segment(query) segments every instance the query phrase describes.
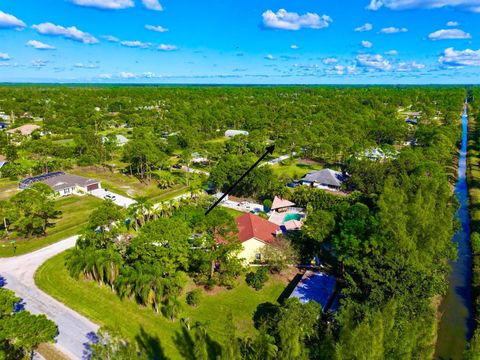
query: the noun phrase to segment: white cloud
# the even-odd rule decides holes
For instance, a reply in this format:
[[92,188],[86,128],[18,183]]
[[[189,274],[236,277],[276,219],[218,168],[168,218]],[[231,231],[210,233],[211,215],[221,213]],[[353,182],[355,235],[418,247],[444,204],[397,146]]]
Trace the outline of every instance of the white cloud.
[[269,54],[265,56],[265,59],[270,60],[275,60],[275,57],[271,54]]
[[398,51],[396,50],[391,50],[384,53],[387,55],[398,55]]
[[369,23],[365,23],[365,24],[361,26],[354,29],[354,31],[359,32],[364,32],[371,31],[373,29],[373,25]]
[[361,43],[362,47],[367,48],[371,48],[373,45],[373,43],[369,41],[365,40],[362,40]]
[[390,34],[401,33],[408,32],[408,29],[404,27],[402,28],[392,27],[388,27],[386,28],[382,28],[380,31],[380,33],[386,34]]
[[110,42],[118,42],[120,41],[117,37],[108,35],[104,35],[100,37]]
[[446,25],[450,27],[455,27],[460,25],[460,23],[455,21],[448,21]]
[[0,60],[4,61],[5,60],[10,60],[10,55],[8,53],[4,53],[0,52]]
[[121,72],[118,74],[120,78],[127,79],[137,78],[137,75],[133,73],[129,72]]
[[295,44],[293,44],[289,47],[292,49],[299,49],[299,46]]
[[146,48],[150,47],[153,44],[149,43],[144,43],[140,41],[136,40],[134,41],[121,41],[120,44],[127,47]]
[[26,45],[34,48],[40,50],[51,50],[55,49],[55,47],[51,45],[35,40],[29,40],[26,44]]
[[333,64],[338,62],[338,59],[331,57],[325,57],[327,58],[323,58],[322,61],[324,64],[329,65]]
[[378,0],[370,0],[370,4],[366,6],[366,9],[370,10],[375,11],[382,7],[383,3],[382,1]]
[[431,40],[436,40],[455,39],[471,39],[471,34],[459,29],[442,29],[429,34],[428,38]]
[[59,36],[86,44],[95,44],[99,42],[95,37],[88,33],[82,31],[78,29],[74,26],[66,28],[49,22],[43,23],[37,25],[33,25],[32,28],[36,30],[40,34],[54,36]]
[[38,68],[43,67],[45,67],[47,65],[48,61],[40,60],[34,60],[31,62],[31,66],[34,67]]
[[145,25],[145,29],[157,32],[161,32],[161,33],[169,31],[168,30],[168,29],[161,26]]
[[163,9],[162,5],[160,4],[158,0],[142,0],[143,3],[146,9],[157,11],[162,11]]
[[470,49],[460,50],[456,51],[451,47],[446,49],[445,48],[443,55],[439,57],[438,61],[442,65],[449,67],[477,66],[480,66],[480,49],[475,51]]
[[357,66],[364,68],[368,71],[390,71],[393,67],[391,63],[380,55],[361,54],[356,57]]
[[107,73],[103,74],[99,74],[98,77],[98,78],[103,79],[112,79],[112,75]]
[[20,29],[26,27],[26,24],[21,20],[10,14],[0,11],[0,28],[18,28]]
[[146,78],[155,78],[162,77],[158,75],[153,72],[144,72],[141,77]]
[[160,44],[157,48],[158,50],[165,51],[173,51],[178,49],[177,46],[168,44]]
[[76,63],[75,62],[74,67],[77,68],[90,69],[94,69],[98,68],[98,65],[89,63],[90,64]]
[[399,72],[410,72],[424,69],[426,65],[418,63],[414,61],[412,62],[401,62],[396,66],[395,70]]
[[392,10],[424,9],[430,9],[450,7],[473,12],[480,13],[480,0],[384,0],[380,1],[372,0],[371,1],[367,8],[371,10],[377,10],[381,7],[384,6]]
[[299,30],[302,28],[307,28],[318,29],[328,27],[332,19],[327,15],[319,15],[315,13],[307,13],[303,15],[293,12],[289,12],[284,9],[279,9],[276,14],[271,10],[267,10],[262,14],[263,22],[263,26],[266,28],[289,30]]
[[97,8],[102,9],[113,10],[124,9],[134,7],[134,3],[133,0],[71,0],[71,2],[75,4],[80,6]]

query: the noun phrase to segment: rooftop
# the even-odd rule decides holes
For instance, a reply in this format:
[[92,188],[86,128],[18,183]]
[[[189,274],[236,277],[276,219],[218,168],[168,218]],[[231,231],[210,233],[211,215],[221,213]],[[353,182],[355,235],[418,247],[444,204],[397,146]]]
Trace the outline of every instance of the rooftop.
[[275,196],[273,201],[271,209],[274,210],[282,208],[295,206],[295,203],[291,202],[291,201],[280,198],[276,196]]
[[268,243],[274,243],[276,234],[281,230],[279,226],[268,221],[258,216],[251,213],[247,213],[235,219],[237,224],[238,232],[238,237],[240,242],[244,242],[250,239],[255,238],[261,241]]
[[329,169],[322,169],[322,170],[310,172],[302,179],[303,181],[314,182],[327,185],[332,186],[340,187],[345,180],[345,175],[340,172]]
[[33,124],[26,124],[19,127],[12,129],[6,131],[11,134],[19,132],[22,134],[20,135],[26,136],[31,134],[36,130],[40,128],[40,126]]

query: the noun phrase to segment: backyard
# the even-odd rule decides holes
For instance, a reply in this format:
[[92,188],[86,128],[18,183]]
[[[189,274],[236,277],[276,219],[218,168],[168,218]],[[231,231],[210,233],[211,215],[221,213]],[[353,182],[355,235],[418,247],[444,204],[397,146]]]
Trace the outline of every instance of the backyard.
[[[155,314],[151,308],[142,308],[133,301],[126,299],[122,300],[106,286],[100,286],[93,282],[82,280],[76,280],[70,277],[64,265],[65,261],[65,252],[49,260],[40,267],[35,276],[35,281],[41,289],[98,324],[117,329],[126,337],[149,344],[168,359],[181,359],[176,344],[181,338],[180,328],[180,321],[171,322],[160,314]],[[256,291],[246,285],[242,276],[233,290],[216,289],[209,293],[203,292],[199,306],[194,308],[186,304],[184,294],[180,300],[183,306],[179,317],[188,319],[192,325],[197,321],[205,325],[209,334],[214,340],[227,341],[224,337],[225,320],[228,313],[232,313],[239,334],[246,335],[253,335],[256,330],[253,325],[252,317],[259,304],[270,302],[276,304],[277,300],[284,290],[288,281],[284,278],[272,277],[261,291]],[[188,287],[193,288],[192,282]]]
[[318,163],[308,160],[295,159],[294,161],[286,160],[279,164],[271,165],[273,171],[275,175],[281,178],[286,178],[290,180],[297,179],[301,178],[308,173],[315,170],[320,170],[324,167]]
[[[58,208],[62,213],[59,219],[55,221],[55,226],[47,230],[47,236],[43,237],[26,239],[20,239],[16,240],[16,250],[15,255],[19,255],[27,253],[77,234],[86,222],[92,210],[98,206],[103,201],[91,196],[86,196],[80,197],[76,196],[62,197],[56,201]],[[0,257],[9,257],[14,255],[13,251],[13,247],[9,240],[0,240]]]

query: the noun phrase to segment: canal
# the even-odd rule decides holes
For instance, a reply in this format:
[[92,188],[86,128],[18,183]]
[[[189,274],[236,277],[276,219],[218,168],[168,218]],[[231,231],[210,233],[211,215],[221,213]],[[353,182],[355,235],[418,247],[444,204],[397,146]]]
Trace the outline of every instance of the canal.
[[467,340],[471,337],[473,330],[473,317],[471,283],[472,275],[471,271],[472,259],[469,241],[470,237],[470,221],[468,203],[468,189],[466,177],[466,161],[468,137],[468,110],[466,104],[462,116],[462,138],[458,169],[458,177],[455,192],[460,205],[457,215],[461,225],[460,230],[455,234],[453,241],[457,244],[458,254],[457,260],[451,263],[452,269],[449,275],[449,286],[448,291],[440,307],[440,312],[443,314],[439,325],[437,342],[435,354],[435,359],[461,359]]

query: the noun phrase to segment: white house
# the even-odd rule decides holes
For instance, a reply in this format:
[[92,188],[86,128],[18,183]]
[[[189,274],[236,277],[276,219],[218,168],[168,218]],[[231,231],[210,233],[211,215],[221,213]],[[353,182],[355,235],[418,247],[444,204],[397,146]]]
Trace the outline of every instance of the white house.
[[86,194],[101,188],[100,181],[93,179],[71,174],[67,174],[62,172],[56,172],[25,179],[20,182],[19,187],[21,189],[29,188],[33,184],[37,182],[42,182],[50,187],[60,196],[66,196],[71,194],[80,195]]

